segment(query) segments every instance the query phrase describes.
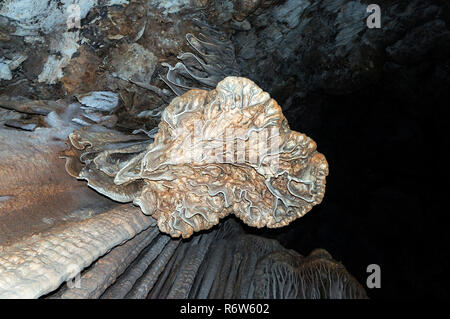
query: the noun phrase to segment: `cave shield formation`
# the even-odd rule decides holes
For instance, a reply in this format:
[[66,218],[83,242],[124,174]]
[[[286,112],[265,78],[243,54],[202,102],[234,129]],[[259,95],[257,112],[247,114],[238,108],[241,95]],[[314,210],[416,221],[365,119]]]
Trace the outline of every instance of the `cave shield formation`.
[[[194,232],[209,229],[230,213],[234,214],[248,225],[255,227],[281,227],[302,216],[315,205],[321,202],[325,192],[325,179],[328,174],[328,165],[323,155],[317,152],[315,142],[303,134],[291,131],[279,105],[251,81],[245,78],[228,77],[218,83],[216,90],[191,90],[176,98],[166,107],[161,116],[161,121],[151,143],[144,141],[140,143],[132,142],[125,144],[109,132],[76,131],[69,135],[70,154],[79,154],[81,161],[69,157],[67,170],[73,174],[75,168],[70,164],[74,162],[82,169],[74,176],[87,180],[90,186],[105,195],[122,202],[131,201],[140,206],[145,215],[150,215],[157,220],[160,230],[174,237],[190,237]],[[109,137],[121,147],[115,150],[109,142]]]
[[[292,59],[295,49],[284,42],[295,38],[301,28],[300,15],[312,8],[294,1],[159,1],[66,1],[61,8],[55,2],[7,1],[0,5],[0,78],[0,298],[367,298],[364,287],[327,251],[318,247],[304,256],[295,250],[285,248],[277,239],[266,235],[274,229],[280,233],[323,201],[329,164],[311,137],[290,128],[286,115],[312,85],[321,85],[300,75],[298,83],[293,84],[291,71],[286,70],[287,77],[267,74],[280,57],[271,52],[278,47]],[[266,39],[260,47],[254,46],[258,38]],[[271,22],[279,29],[267,30]],[[276,102],[273,92],[283,100]]]

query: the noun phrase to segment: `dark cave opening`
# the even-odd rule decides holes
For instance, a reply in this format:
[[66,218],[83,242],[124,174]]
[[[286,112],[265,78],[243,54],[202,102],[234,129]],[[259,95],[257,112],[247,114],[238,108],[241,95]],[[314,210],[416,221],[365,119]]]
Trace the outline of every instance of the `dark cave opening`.
[[[432,85],[435,81],[426,74],[419,74],[415,80],[415,89],[407,87],[416,93],[413,97],[392,92],[388,79],[393,74],[384,74],[386,78],[375,85],[351,94],[320,97],[325,100],[319,109],[312,109],[308,119],[308,111],[295,118],[295,112],[288,113],[287,117],[292,129],[304,132],[313,138],[318,144],[318,150],[326,155],[331,170],[327,180],[327,192],[323,202],[306,215],[284,228],[271,230],[256,230],[246,227],[247,231],[278,239],[285,247],[307,254],[317,247],[322,247],[331,253],[335,259],[341,262],[364,285],[369,273],[365,270],[369,264],[379,264],[382,272],[382,289],[367,289],[369,298],[412,298],[449,296],[449,289],[440,285],[440,276],[448,266],[448,235],[442,228],[441,211],[445,196],[436,181],[443,168],[444,150],[440,142],[449,116],[448,103],[450,96],[442,83],[439,87]],[[433,263],[432,260],[442,259],[444,253],[446,263]],[[314,112],[321,115],[314,118]]]

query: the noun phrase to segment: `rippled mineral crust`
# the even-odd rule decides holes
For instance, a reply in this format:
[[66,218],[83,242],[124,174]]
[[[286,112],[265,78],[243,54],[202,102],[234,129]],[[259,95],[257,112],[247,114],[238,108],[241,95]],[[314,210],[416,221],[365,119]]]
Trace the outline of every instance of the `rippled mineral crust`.
[[[316,143],[305,135],[291,130],[276,101],[249,79],[237,77],[227,77],[218,84],[215,90],[192,90],[174,99],[164,111],[153,143],[148,145],[146,149],[114,167],[119,168],[113,179],[114,184],[104,183],[97,187],[100,192],[114,198],[120,185],[143,185],[140,191],[133,192],[133,202],[141,207],[143,212],[157,219],[160,230],[174,237],[189,237],[195,232],[210,228],[231,212],[249,225],[255,227],[281,227],[302,216],[322,201],[325,190],[325,179],[328,174],[328,165],[324,156],[316,151]],[[82,170],[78,177],[91,181],[96,169],[110,174],[113,166],[92,165],[93,162],[108,165],[108,156],[113,156],[115,151],[109,150],[99,151],[94,159],[89,161],[89,170]],[[101,149],[76,132],[70,136],[71,143],[79,149],[87,145],[86,151],[92,159],[92,149]],[[123,154],[123,150],[116,152]]]

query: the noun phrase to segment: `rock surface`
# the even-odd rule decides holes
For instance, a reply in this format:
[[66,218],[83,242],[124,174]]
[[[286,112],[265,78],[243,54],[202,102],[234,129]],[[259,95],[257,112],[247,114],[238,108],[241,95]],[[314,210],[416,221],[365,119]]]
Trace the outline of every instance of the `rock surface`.
[[[143,132],[152,136],[164,109],[175,95],[161,78],[168,70],[163,64],[176,65],[182,52],[194,52],[185,39],[188,32],[201,39],[201,29],[192,22],[196,19],[222,32],[232,44],[240,75],[248,77],[279,102],[292,128],[313,137],[327,156],[333,171],[327,183],[328,196],[315,212],[279,232],[261,230],[256,234],[279,239],[285,246],[307,253],[316,247],[324,247],[345,264],[361,283],[367,278],[366,266],[374,262],[389,270],[383,288],[368,291],[371,296],[409,297],[450,295],[449,289],[439,285],[448,262],[428,262],[439,259],[449,249],[438,249],[439,243],[449,243],[444,231],[438,231],[443,222],[437,212],[443,211],[445,195],[439,196],[439,188],[424,186],[423,181],[430,181],[430,175],[441,158],[442,145],[438,141],[447,127],[450,75],[448,1],[385,1],[381,4],[381,28],[368,28],[366,22],[368,1],[282,0],[243,1],[239,0],[113,1],[82,1],[79,24],[67,24],[69,15],[76,13],[68,7],[76,1],[52,1],[7,0],[0,4],[0,117],[3,141],[10,139],[30,144],[30,137],[40,129],[78,117],[78,125],[104,124],[124,133]],[[17,210],[29,200],[37,219],[23,218],[28,224],[21,236],[50,229],[70,215],[46,196],[24,196],[25,201],[11,201],[13,194],[29,194],[29,188],[12,183],[10,174],[7,179],[15,188],[0,194],[0,206],[6,207],[15,202]],[[76,96],[95,91],[115,92],[119,95],[118,106],[104,123],[92,112],[88,119],[78,106],[68,108],[70,114],[61,112],[60,102],[67,106],[77,102]],[[151,66],[133,70],[132,65],[122,70],[116,61],[139,61],[139,57],[123,56],[136,51],[128,48],[136,48],[150,58]],[[44,174],[35,174],[36,179],[47,185],[59,185]],[[26,137],[18,138],[11,128],[34,132]],[[56,217],[40,209],[47,198]],[[4,231],[4,239],[13,242],[19,239],[15,233]],[[162,264],[176,248],[174,243],[159,260]],[[154,285],[152,275],[141,278],[144,287]],[[11,171],[20,172],[20,167],[11,164],[11,157],[5,157]],[[140,287],[132,296],[146,296],[149,290]],[[68,182],[69,176],[57,180],[82,191]],[[153,295],[163,295],[162,283]],[[58,144],[67,136],[58,132]],[[24,150],[22,156],[34,156]],[[422,127],[432,122],[430,130]],[[155,265],[152,271],[163,271]],[[17,216],[25,216],[26,208]],[[190,80],[193,87],[201,85]],[[342,185],[353,185],[350,190]]]

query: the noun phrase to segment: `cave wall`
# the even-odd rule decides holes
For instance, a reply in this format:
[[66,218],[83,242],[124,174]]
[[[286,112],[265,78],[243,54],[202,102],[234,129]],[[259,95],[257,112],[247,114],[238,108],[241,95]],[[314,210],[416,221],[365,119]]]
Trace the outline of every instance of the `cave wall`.
[[[384,270],[383,289],[367,291],[370,297],[387,297],[449,296],[448,288],[439,286],[439,279],[449,262],[432,262],[448,255],[447,249],[439,249],[449,243],[444,231],[439,231],[444,196],[431,178],[441,175],[442,145],[439,141],[447,127],[450,79],[449,10],[447,1],[385,1],[381,4],[381,28],[369,29],[366,24],[368,1],[296,1],[292,0],[240,1],[223,0],[207,1],[151,1],[88,1],[81,9],[81,27],[68,30],[65,22],[67,6],[59,9],[55,0],[32,9],[18,12],[9,0],[0,4],[0,54],[3,68],[0,89],[2,95],[24,97],[35,100],[57,100],[96,90],[108,90],[120,92],[120,105],[117,111],[121,130],[129,132],[141,128],[148,130],[157,125],[158,119],[137,116],[148,109],[163,108],[167,103],[164,98],[175,96],[160,78],[166,71],[161,63],[177,64],[177,54],[190,50],[184,37],[186,33],[202,31],[191,22],[197,18],[227,33],[234,46],[237,63],[242,75],[250,78],[279,102],[292,128],[313,137],[331,165],[325,201],[309,214],[288,227],[273,231],[246,229],[247,232],[277,239],[285,246],[306,255],[316,247],[324,247],[338,260],[342,261],[359,282],[365,283],[367,265],[377,263]],[[2,119],[24,119],[40,124],[39,114],[18,115],[2,109]],[[127,80],[153,85],[150,90]],[[23,0],[19,4],[27,7],[32,2]]]

